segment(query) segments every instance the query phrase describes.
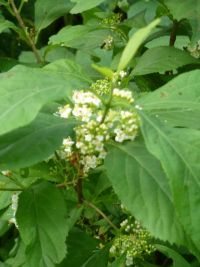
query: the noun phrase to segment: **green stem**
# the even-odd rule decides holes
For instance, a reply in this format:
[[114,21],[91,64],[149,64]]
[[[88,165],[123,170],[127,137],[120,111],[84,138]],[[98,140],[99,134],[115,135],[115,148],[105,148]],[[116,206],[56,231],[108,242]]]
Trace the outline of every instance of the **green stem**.
[[16,188],[0,188],[0,191],[24,191],[22,189]]
[[92,203],[88,201],[84,200],[84,201],[83,203],[87,206],[93,209],[100,215],[104,218],[111,227],[117,231],[119,231],[119,230],[111,221],[105,214],[106,213],[102,213],[104,212],[102,211]]
[[109,111],[111,105],[113,94],[114,85],[111,90],[108,102],[106,104],[104,113],[100,122],[101,125],[103,122],[104,122],[107,115]]
[[32,50],[38,63],[42,63],[43,61],[40,55],[39,54],[34,42],[30,35],[27,31],[27,29],[21,16],[18,9],[17,8],[14,2],[14,0],[8,0],[9,3],[12,8],[12,9],[17,20],[20,26],[24,32],[25,35],[28,43]]
[[178,28],[178,24],[179,25],[177,20],[175,20],[174,19],[173,24],[170,35],[170,39],[169,44],[170,46],[174,46],[176,40],[176,36]]
[[78,201],[79,204],[82,204],[84,202],[83,189],[82,184],[82,180],[80,177],[77,181],[77,185],[76,183],[75,189],[77,193]]
[[24,5],[26,1],[25,0],[21,0],[21,1],[20,5],[18,9],[19,13],[21,13],[21,9],[22,11],[23,5]]
[[[18,186],[21,188],[18,190],[22,190],[25,189],[25,186],[20,182],[16,179],[14,179],[14,178],[10,176],[7,176],[5,177],[9,179]],[[8,191],[9,191],[9,190],[8,189]]]

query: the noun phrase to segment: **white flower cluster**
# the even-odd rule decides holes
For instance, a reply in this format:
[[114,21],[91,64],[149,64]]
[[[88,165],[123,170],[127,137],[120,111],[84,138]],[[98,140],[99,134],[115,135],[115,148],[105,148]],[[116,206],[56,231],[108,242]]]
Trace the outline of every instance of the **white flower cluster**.
[[138,121],[137,114],[129,111],[123,111],[125,110],[121,111],[120,112],[120,119],[119,123],[115,129],[114,130],[115,135],[116,133],[115,140],[117,142],[122,142],[126,140],[134,140],[137,134],[138,130]]
[[[74,91],[72,99],[73,99],[74,105],[72,109],[68,104],[58,110],[58,112],[61,117],[66,118],[73,116],[83,123],[75,127],[75,132],[76,140],[74,141],[69,137],[63,140],[63,152],[66,158],[68,158],[72,155],[73,151],[78,151],[80,158],[80,162],[83,167],[83,172],[85,176],[90,169],[94,169],[101,164],[106,155],[105,144],[109,139],[113,139],[117,142],[122,142],[126,140],[134,140],[138,132],[138,116],[135,110],[126,110],[119,108],[109,110],[104,119],[105,109],[100,99],[93,92]],[[128,105],[134,101],[131,91],[115,88],[113,91],[113,97],[118,96],[116,97],[123,99]]]
[[113,91],[113,95],[114,97],[118,97],[126,100],[130,103],[133,103],[134,101],[132,94],[132,92],[128,90],[121,90],[117,88],[114,88]]
[[64,107],[60,107],[58,113],[62,118],[68,118],[70,115],[72,110],[69,104],[65,105]]
[[120,225],[121,227],[121,234],[115,238],[111,247],[110,250],[111,257],[117,258],[124,254],[126,255],[126,263],[125,261],[126,266],[131,266],[137,262],[137,260],[141,260],[140,261],[144,259],[145,255],[149,255],[153,252],[155,251],[155,247],[151,244],[151,237],[149,233],[144,229],[143,229],[138,221],[134,221],[133,217],[129,217],[129,218],[122,221]]

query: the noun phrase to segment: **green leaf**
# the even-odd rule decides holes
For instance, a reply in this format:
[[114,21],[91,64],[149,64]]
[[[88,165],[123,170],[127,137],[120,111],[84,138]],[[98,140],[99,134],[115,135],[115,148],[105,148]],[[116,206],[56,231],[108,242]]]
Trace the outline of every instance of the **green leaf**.
[[125,267],[125,259],[126,259],[125,255],[123,255],[120,257],[111,264],[110,267]]
[[[167,36],[163,36],[156,38],[145,44],[145,47],[150,48],[148,49],[160,46],[165,46],[169,45],[169,35],[165,35]],[[182,49],[187,46],[190,42],[190,40],[188,36],[184,35],[178,35],[176,38],[176,40],[174,46],[176,48]]]
[[88,233],[82,231],[77,228],[73,228],[69,233],[68,240],[67,238],[68,249],[68,253],[66,259],[64,259],[62,263],[57,266],[60,267],[64,267],[69,266],[78,267],[83,266],[83,265],[93,253],[93,252],[97,247],[99,242],[98,240],[93,238],[87,234]]
[[200,243],[199,224],[200,212],[198,208],[200,204],[200,182],[199,178],[200,168],[198,162],[200,147],[200,132],[192,129],[178,128],[172,128],[168,127],[162,123],[156,118],[148,115],[141,111],[142,121],[142,130],[146,144],[150,152],[160,160],[164,170],[169,180],[173,196],[173,202],[176,210],[187,236],[187,241],[184,245],[200,259]]
[[23,263],[24,265],[26,260],[25,253],[25,248],[26,248],[22,241],[20,239],[20,241],[18,240],[19,243],[18,246],[16,255],[14,257],[10,257],[6,262],[7,263],[9,267],[19,267],[23,266]]
[[165,85],[157,90],[139,99],[137,103],[142,107],[144,111],[148,111],[148,112],[164,121],[165,123],[169,123],[175,126],[189,127],[193,128],[200,129],[200,123],[199,119],[200,115],[200,70],[195,70],[190,72],[182,74],[175,78]]
[[[80,67],[72,61],[66,60],[61,60],[59,61],[48,65],[43,69],[35,69],[22,66],[17,66],[8,72],[0,74],[0,122],[1,126],[0,131],[0,135],[1,135],[12,130],[23,126],[29,123],[34,119],[41,108],[45,104],[58,99],[69,97],[74,89],[86,87],[89,85],[89,79],[80,72]],[[59,71],[59,65],[62,71]]]
[[92,267],[96,266],[101,267],[107,267],[109,254],[109,247],[107,246],[100,250],[97,250],[81,267]]
[[72,14],[82,13],[82,12],[93,8],[99,5],[105,1],[106,0],[86,0],[88,1],[82,0],[78,0],[76,4],[72,9],[70,12]]
[[56,3],[52,0],[36,0],[35,5],[35,25],[37,33],[37,37],[38,36],[41,30],[45,28],[58,18],[68,13],[71,8],[74,5],[68,0],[64,0],[66,1],[61,0],[57,0]]
[[162,245],[156,245],[156,247],[159,251],[163,253],[170,258],[173,259],[173,267],[191,267],[191,266],[179,253],[174,250]]
[[132,58],[133,58],[137,51],[140,46],[150,34],[155,27],[160,23],[160,19],[156,19],[147,26],[139,30],[131,37],[126,46],[122,54],[118,67],[118,71],[123,70],[128,64]]
[[76,123],[72,120],[62,119],[53,115],[43,114],[39,114],[39,116],[30,124],[22,128],[16,130],[10,133],[0,136],[0,165],[2,169],[9,169],[26,167],[37,163],[47,158],[52,155],[57,148],[62,144],[63,138],[73,134],[73,128]]
[[13,22],[6,20],[0,20],[0,33],[4,32],[5,30],[9,29],[9,28],[17,31],[18,29]]
[[120,40],[119,35],[112,30],[106,28],[101,25],[94,22],[91,26],[91,24],[87,25],[83,25],[67,26],[63,28],[56,34],[50,37],[49,42],[49,44],[56,45],[60,45],[74,48],[87,51],[87,53],[92,54],[94,53],[94,49],[100,47],[108,37],[108,36],[112,36],[116,42]]
[[200,0],[187,0],[175,2],[174,0],[165,0],[164,2],[165,4],[168,8],[173,16],[173,18],[179,21],[183,19],[188,19],[192,27],[193,31],[192,42],[194,43],[199,40],[200,36],[200,24],[199,20],[200,12]]
[[109,178],[115,191],[122,203],[154,236],[164,240],[168,240],[173,243],[183,244],[185,240],[185,234],[173,206],[172,199],[168,183],[164,173],[158,160],[149,153],[142,141],[138,140],[133,142],[128,142],[123,145],[120,145],[113,143],[109,146],[108,154],[105,160],[105,164],[107,171],[108,178]]
[[85,36],[91,29],[92,28],[85,25],[76,25],[74,26],[67,26],[61,29],[57,34],[50,37],[49,42],[49,43],[54,45],[57,44],[64,44],[69,47],[74,45],[72,44],[77,40],[79,40]]
[[196,59],[191,56],[188,52],[180,50],[176,48],[168,46],[163,46],[159,47],[156,47],[148,50],[140,57],[138,62],[132,73],[134,75],[143,75],[152,73],[157,72],[161,73],[166,71],[173,70],[174,70],[182,66],[189,64],[200,64],[199,60]]
[[64,200],[58,189],[56,189],[53,185],[46,183],[41,183],[25,191],[20,194],[19,199],[18,208],[16,216],[19,228],[19,232],[23,242],[26,246],[26,261],[23,267],[36,267],[34,266],[46,267],[55,266],[54,263],[59,263],[63,259],[66,254],[66,246],[65,242],[68,232],[68,227],[66,223],[66,209]]
[[112,79],[114,74],[112,70],[106,67],[102,67],[95,64],[92,64],[92,67],[97,71],[106,77],[109,77],[107,78]]

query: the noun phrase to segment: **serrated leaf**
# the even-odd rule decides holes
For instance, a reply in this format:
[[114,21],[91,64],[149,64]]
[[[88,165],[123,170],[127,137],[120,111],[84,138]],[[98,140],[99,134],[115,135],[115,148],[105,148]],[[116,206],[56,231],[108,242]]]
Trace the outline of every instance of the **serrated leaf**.
[[133,142],[128,142],[123,145],[119,145],[112,143],[109,147],[108,154],[105,160],[105,164],[108,177],[110,180],[115,191],[122,203],[154,236],[164,240],[168,240],[173,243],[184,244],[185,242],[185,234],[180,221],[179,220],[173,206],[171,194],[167,180],[165,175],[158,160],[149,153],[143,142],[138,140]]
[[200,64],[199,60],[198,60],[191,56],[188,52],[180,50],[176,48],[168,46],[162,46],[160,47],[156,47],[148,50],[140,57],[138,62],[132,73],[134,75],[143,75],[157,72],[162,73],[166,71],[173,70],[174,70],[182,66],[190,64]]
[[164,121],[165,123],[169,123],[175,126],[189,127],[193,128],[200,129],[200,123],[199,119],[200,115],[200,70],[195,70],[190,72],[182,74],[175,78],[165,85],[157,90],[139,99],[137,103],[142,107],[144,111],[148,111],[148,112]]
[[41,30],[45,28],[58,18],[68,13],[71,8],[74,5],[68,0],[64,0],[66,1],[61,0],[57,0],[56,3],[52,0],[37,0],[35,3],[35,25],[37,33],[37,37],[38,36]]
[[78,0],[76,4],[72,9],[70,12],[72,14],[82,13],[82,12],[93,8],[99,5],[105,1],[106,0],[86,0],[88,1],[82,0]]
[[57,266],[60,267],[64,267],[69,266],[78,267],[83,266],[84,262],[86,262],[90,256],[91,256],[98,245],[98,240],[93,238],[87,234],[88,233],[82,231],[77,228],[73,228],[69,233],[68,240],[67,238],[68,248],[68,253],[66,259],[64,259],[62,263]]
[[124,50],[120,59],[118,67],[118,71],[123,70],[134,56],[140,46],[145,40],[156,26],[160,23],[160,19],[157,19],[153,21],[147,26],[138,30],[130,39],[127,44]]
[[43,114],[39,114],[35,120],[30,124],[22,128],[16,130],[8,134],[0,136],[0,164],[1,168],[5,169],[22,168],[35,164],[47,158],[52,155],[57,148],[62,144],[63,138],[73,134],[73,128],[76,123],[72,120],[68,120],[59,118],[54,115]]
[[[23,66],[16,66],[8,72],[0,74],[0,122],[1,126],[0,131],[0,135],[4,134],[12,130],[23,126],[31,122],[36,116],[42,106],[54,100],[69,97],[74,89],[86,87],[89,85],[89,79],[79,71],[80,67],[70,60],[62,60],[51,64],[43,69],[28,68]],[[62,72],[58,71],[57,70],[56,64],[63,66]]]
[[200,259],[200,247],[199,220],[200,214],[199,210],[200,202],[200,181],[199,177],[200,169],[198,162],[200,147],[200,132],[192,129],[179,128],[175,129],[164,125],[161,121],[154,117],[150,116],[143,112],[141,112],[142,120],[142,130],[146,144],[150,152],[157,157],[160,161],[170,182],[170,186],[173,194],[173,202],[178,215],[181,221],[181,223],[187,235],[188,240],[190,239],[193,244],[187,241],[184,245]]
[[19,228],[20,235],[26,247],[26,261],[23,267],[36,267],[34,266],[46,267],[55,266],[54,264],[60,262],[66,254],[66,246],[65,242],[68,232],[68,227],[66,223],[66,212],[65,201],[57,188],[50,184],[46,183],[41,183],[21,193],[19,197],[18,208],[16,216]]

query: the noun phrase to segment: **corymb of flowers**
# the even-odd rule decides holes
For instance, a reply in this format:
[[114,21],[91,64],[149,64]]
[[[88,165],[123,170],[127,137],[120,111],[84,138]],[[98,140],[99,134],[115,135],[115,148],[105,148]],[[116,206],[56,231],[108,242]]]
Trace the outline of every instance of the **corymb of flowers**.
[[[113,86],[113,82],[108,79],[98,80],[87,90],[76,90],[73,92],[72,99],[73,104],[67,104],[59,108],[58,115],[67,119],[74,116],[80,123],[74,128],[75,134],[75,138],[73,141],[71,137],[66,137],[63,141],[62,149],[59,152],[61,156],[70,162],[74,160],[75,154],[81,166],[82,175],[87,176],[88,172],[93,169],[102,164],[104,159],[106,156],[106,152],[105,143],[110,140],[121,143],[127,140],[134,140],[138,134],[139,124],[139,118],[136,110],[139,106],[133,107],[134,99],[131,91],[127,89],[123,89]],[[122,80],[126,74],[123,70],[119,75],[120,79]],[[115,84],[120,85],[121,81],[118,79]]]
[[149,233],[146,229],[142,228],[141,224],[137,221],[131,216],[129,216],[129,217],[121,222],[120,235],[119,235],[113,239],[112,245],[110,249],[110,256],[114,258],[117,258],[121,256],[125,255],[126,260],[125,262],[126,266],[142,266],[137,263],[145,260],[145,257],[152,254],[156,249],[152,242],[152,238]]

